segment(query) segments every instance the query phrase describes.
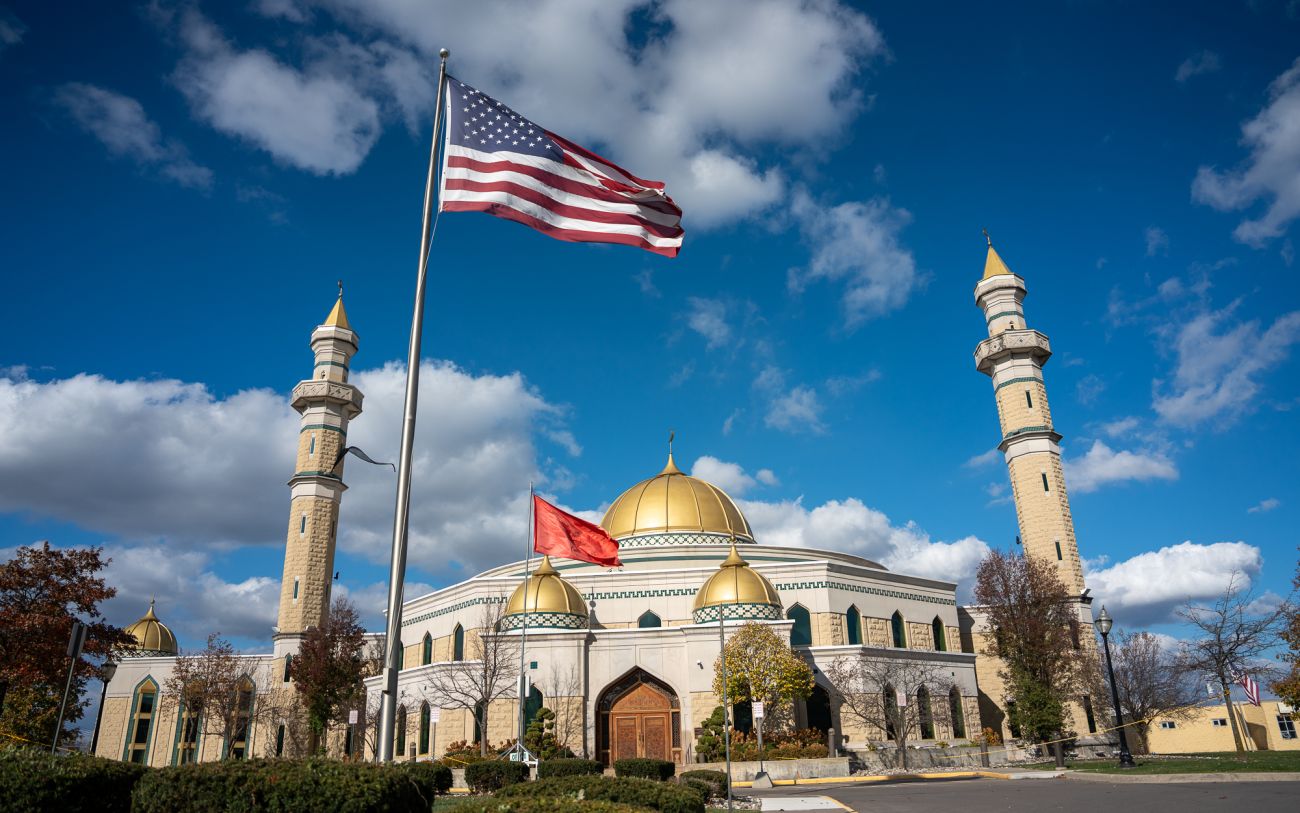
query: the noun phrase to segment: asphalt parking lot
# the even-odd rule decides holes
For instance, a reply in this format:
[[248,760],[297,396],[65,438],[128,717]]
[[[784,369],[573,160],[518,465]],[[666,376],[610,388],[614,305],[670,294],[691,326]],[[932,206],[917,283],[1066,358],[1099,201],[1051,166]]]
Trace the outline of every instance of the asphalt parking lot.
[[1300,782],[1253,782],[1136,784],[1074,779],[1042,779],[1014,781],[991,779],[865,784],[787,786],[750,794],[766,798],[821,795],[830,797],[860,813],[909,813],[949,811],[953,813],[1004,813],[1008,811],[1079,813],[1122,813],[1129,810],[1144,813],[1196,813],[1200,811],[1266,813],[1300,810]]

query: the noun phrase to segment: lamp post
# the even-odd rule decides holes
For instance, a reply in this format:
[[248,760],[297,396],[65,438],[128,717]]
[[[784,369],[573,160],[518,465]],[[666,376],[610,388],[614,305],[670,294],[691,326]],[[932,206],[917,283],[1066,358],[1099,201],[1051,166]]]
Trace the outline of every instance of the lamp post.
[[1102,636],[1112,696],[1113,706],[1119,738],[1120,749],[1119,768],[1132,768],[1136,767],[1128,746],[1113,667],[1108,637],[1113,625],[1113,620],[1106,611],[1104,604],[1101,612],[1095,620],[1095,626]]
[[101,665],[100,674],[102,683],[101,698],[96,717],[96,721],[92,738],[90,753],[94,755],[97,749],[97,744],[106,696],[106,690],[116,671],[117,664],[109,658]]

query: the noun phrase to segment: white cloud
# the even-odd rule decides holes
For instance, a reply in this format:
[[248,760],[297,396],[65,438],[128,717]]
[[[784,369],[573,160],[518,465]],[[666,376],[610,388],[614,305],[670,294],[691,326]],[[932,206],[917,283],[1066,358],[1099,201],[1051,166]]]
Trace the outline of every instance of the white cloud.
[[1136,417],[1129,416],[1102,424],[1100,428],[1103,433],[1112,438],[1116,438],[1125,437],[1137,429],[1140,423]]
[[973,535],[950,542],[934,541],[913,522],[896,527],[884,513],[867,506],[856,498],[841,500],[832,500],[810,510],[800,500],[773,502],[743,500],[739,502],[760,544],[794,547],[805,547],[846,552],[876,561],[897,572],[961,583],[961,590],[969,590],[975,570],[990,548]]
[[687,315],[687,324],[691,329],[705,338],[709,349],[713,349],[727,345],[732,340],[733,330],[727,319],[727,304],[721,300],[693,296],[688,298],[689,311]]
[[1080,404],[1087,406],[1093,404],[1106,389],[1106,382],[1099,376],[1095,374],[1089,374],[1084,376],[1076,382],[1076,397]]
[[722,434],[725,436],[730,435],[734,428],[735,422],[739,417],[742,411],[738,408],[730,413],[723,423],[722,430]]
[[188,52],[176,71],[175,81],[189,100],[196,114],[220,131],[244,139],[286,163],[317,174],[349,174],[358,167],[380,135],[380,105],[345,78],[331,74],[324,64],[303,71],[283,63],[266,50],[238,50],[213,24],[192,8],[182,11],[179,30]]
[[968,468],[978,468],[994,464],[1005,459],[1002,452],[996,448],[994,448],[974,456],[968,459],[963,465]]
[[1300,309],[1283,315],[1262,331],[1259,321],[1233,322],[1235,303],[1221,310],[1203,312],[1180,323],[1174,333],[1173,346],[1178,361],[1172,383],[1157,381],[1154,386],[1153,407],[1161,417],[1172,424],[1188,427],[1213,419],[1229,423],[1252,408],[1263,385],[1258,379],[1286,359],[1293,344],[1300,340]]
[[1176,82],[1183,83],[1195,76],[1218,71],[1221,67],[1221,61],[1219,55],[1213,51],[1203,50],[1189,57],[1180,64],[1175,75]]
[[1223,171],[1211,166],[1200,166],[1192,186],[1192,199],[1222,211],[1243,210],[1262,200],[1268,201],[1268,206],[1260,216],[1243,220],[1234,231],[1234,237],[1241,242],[1259,248],[1269,239],[1281,236],[1286,226],[1300,214],[1300,58],[1290,68],[1275,79],[1269,87],[1270,102],[1254,118],[1243,124],[1241,143],[1251,154],[1238,168]]
[[18,18],[6,9],[0,9],[0,53],[11,47],[20,44],[27,31],[27,26]]
[[797,386],[789,391],[777,396],[771,401],[764,419],[767,426],[789,432],[795,433],[807,431],[816,434],[824,432],[825,427],[821,419],[822,406],[816,392],[811,388],[804,386]]
[[140,166],[154,168],[164,176],[184,186],[207,189],[212,185],[213,177],[211,170],[193,162],[180,144],[163,138],[159,128],[146,114],[141,104],[133,98],[93,85],[82,83],[68,83],[59,87],[54,96],[55,103],[66,111],[79,126],[97,138],[112,155],[129,159]]
[[[299,419],[282,394],[256,389],[217,399],[203,385],[169,381],[110,381],[98,376],[81,375],[45,383],[0,376],[0,511],[49,517],[132,542],[164,540],[169,553],[282,543],[287,520],[289,494],[283,484],[293,465]],[[563,413],[528,385],[520,375],[472,375],[446,363],[426,362],[422,367],[411,517],[410,564],[428,574],[462,575],[514,555],[525,528],[529,480],[544,484],[560,467],[538,463],[537,438],[542,436],[573,453],[581,451],[563,424]],[[388,560],[394,480],[389,470],[353,463],[347,467],[348,490],[341,509],[339,548],[379,564]],[[366,395],[365,412],[350,427],[349,440],[379,460],[396,460],[405,374],[401,364],[353,372],[353,380]]]
[[1144,233],[1146,252],[1146,256],[1151,257],[1160,254],[1168,254],[1169,242],[1169,238],[1166,232],[1161,228],[1154,226],[1149,226]]
[[912,252],[902,246],[899,239],[901,230],[911,219],[910,214],[881,198],[826,207],[817,203],[801,189],[792,201],[792,211],[813,254],[807,267],[791,269],[788,276],[789,288],[798,293],[815,281],[844,282],[842,306],[846,326],[850,329],[902,307],[921,282]]
[[1266,498],[1256,505],[1249,508],[1247,513],[1265,513],[1276,509],[1281,506],[1281,501],[1276,498]]
[[1105,568],[1087,573],[1086,580],[1098,605],[1104,604],[1121,625],[1131,629],[1172,620],[1172,611],[1187,601],[1202,601],[1220,596],[1234,572],[1240,574],[1244,586],[1260,573],[1264,559],[1259,549],[1243,542],[1225,542],[1202,544],[1185,541],[1178,544],[1143,553]]
[[1173,480],[1178,478],[1178,469],[1171,459],[1158,450],[1147,450],[1136,452],[1126,450],[1114,451],[1101,440],[1095,440],[1091,448],[1081,457],[1064,460],[1069,489],[1079,493],[1092,492],[1107,484],[1130,481]]
[[779,485],[779,481],[770,469],[760,469],[751,476],[739,464],[720,460],[711,456],[705,455],[696,460],[690,472],[692,476],[702,479],[717,486],[733,496],[743,495],[758,484],[769,486]]

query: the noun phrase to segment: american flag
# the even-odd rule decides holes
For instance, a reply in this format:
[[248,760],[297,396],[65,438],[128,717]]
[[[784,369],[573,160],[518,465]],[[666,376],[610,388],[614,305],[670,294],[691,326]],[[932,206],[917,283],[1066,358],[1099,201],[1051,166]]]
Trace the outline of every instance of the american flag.
[[1254,706],[1260,706],[1260,692],[1258,683],[1244,672],[1237,675],[1237,681],[1243,688],[1247,698]]
[[627,244],[670,257],[676,256],[682,244],[681,209],[665,194],[663,182],[642,180],[616,165],[521,116],[507,106],[448,75],[446,107],[448,113],[440,201],[441,211],[481,211],[527,225],[560,240]]

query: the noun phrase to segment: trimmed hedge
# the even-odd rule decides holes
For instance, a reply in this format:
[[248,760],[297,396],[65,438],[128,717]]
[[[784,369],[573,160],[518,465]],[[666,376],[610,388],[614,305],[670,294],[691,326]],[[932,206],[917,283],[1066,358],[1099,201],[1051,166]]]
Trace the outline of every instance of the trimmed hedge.
[[644,807],[598,800],[581,800],[551,797],[503,799],[492,797],[481,799],[473,799],[454,806],[455,813],[566,813],[577,810],[586,813],[645,813]]
[[662,782],[635,778],[614,778],[602,776],[570,776],[545,779],[504,789],[495,795],[497,799],[558,798],[572,802],[577,799],[598,800],[649,808],[666,813],[703,813],[705,797],[695,788]]
[[683,782],[691,780],[703,782],[710,786],[710,795],[716,797],[724,797],[727,792],[727,775],[724,771],[696,769],[683,772],[678,779]]
[[675,775],[676,765],[672,761],[644,758],[629,758],[618,760],[614,762],[615,775],[619,777],[636,777],[661,781],[666,781]]
[[472,763],[465,767],[466,782],[474,793],[492,793],[508,786],[527,781],[529,777],[529,768],[525,763],[495,760]]
[[678,783],[682,786],[689,787],[697,791],[706,802],[717,795],[714,792],[714,786],[708,782],[697,779],[681,779]]
[[603,765],[599,761],[574,758],[542,760],[538,766],[538,778],[543,779],[555,777],[569,776],[602,775],[604,771]]
[[386,766],[319,760],[264,760],[260,759],[186,765],[152,770],[142,777],[134,789],[131,813],[169,813],[182,810],[192,813],[259,813],[263,811],[325,810],[341,813],[389,813],[428,808],[432,800],[426,800],[411,773]]
[[73,813],[130,813],[132,789],[147,769],[142,766],[85,755],[73,754],[55,756],[35,748],[0,748],[0,811],[63,811]]
[[452,773],[450,768],[437,762],[406,762],[396,764],[397,769],[406,772],[409,778],[414,781],[427,801],[431,805],[437,795],[445,795],[449,790],[452,784]]

